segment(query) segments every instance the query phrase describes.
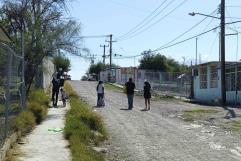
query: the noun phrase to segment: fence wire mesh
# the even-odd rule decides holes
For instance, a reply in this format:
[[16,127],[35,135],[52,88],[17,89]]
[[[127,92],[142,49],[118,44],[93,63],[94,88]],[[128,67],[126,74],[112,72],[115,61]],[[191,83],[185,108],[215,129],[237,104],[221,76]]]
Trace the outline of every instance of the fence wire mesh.
[[158,93],[168,95],[177,96],[188,97],[190,96],[191,88],[191,74],[189,73],[176,73],[160,72],[146,71],[142,73],[144,74],[138,73],[137,75],[137,79],[136,81],[137,85],[136,85],[138,89],[143,89],[144,82],[145,80],[149,81],[152,87],[152,89]]
[[23,108],[23,106],[25,103],[25,99],[23,98],[24,88],[22,69],[23,67],[22,62],[23,64],[23,58],[15,53],[12,49],[7,46],[3,44],[0,44],[0,147],[2,146],[6,138],[13,132],[14,120],[19,113],[20,113]]

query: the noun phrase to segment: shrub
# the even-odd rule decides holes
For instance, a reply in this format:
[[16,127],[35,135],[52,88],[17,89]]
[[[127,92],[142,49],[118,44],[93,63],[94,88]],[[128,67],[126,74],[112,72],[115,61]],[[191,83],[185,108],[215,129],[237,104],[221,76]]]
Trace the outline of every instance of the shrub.
[[70,97],[70,103],[71,109],[67,112],[65,125],[64,132],[66,139],[68,139],[70,144],[70,148],[72,153],[73,161],[104,161],[104,159],[103,155],[95,151],[91,148],[90,143],[94,143],[97,144],[107,138],[106,136],[106,132],[104,128],[103,122],[100,116],[93,112],[88,104],[78,98],[77,94],[75,93],[71,87],[71,86],[66,83],[65,89],[69,93]]
[[34,113],[32,113],[29,111],[24,111],[22,112],[17,116],[15,120],[14,127],[16,130],[21,131],[23,135],[31,131],[31,130],[35,125],[35,118],[33,114]]
[[40,103],[32,101],[29,101],[27,105],[27,109],[34,114],[36,123],[39,124],[40,124],[42,120],[46,118],[47,112],[47,107],[45,105],[41,105]]
[[39,89],[35,90],[34,90],[30,92],[28,99],[30,101],[34,101],[40,103],[38,104],[49,106],[49,97],[45,94],[43,90]]

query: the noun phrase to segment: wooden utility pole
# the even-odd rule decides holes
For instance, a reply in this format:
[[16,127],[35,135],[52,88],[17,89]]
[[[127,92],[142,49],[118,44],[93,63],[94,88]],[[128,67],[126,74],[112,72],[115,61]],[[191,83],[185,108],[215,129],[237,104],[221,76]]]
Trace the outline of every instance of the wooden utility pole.
[[221,36],[220,34],[221,38],[221,94],[222,104],[223,106],[226,105],[226,88],[225,71],[225,0],[221,0],[220,10],[221,12],[221,21],[220,25],[221,31]]

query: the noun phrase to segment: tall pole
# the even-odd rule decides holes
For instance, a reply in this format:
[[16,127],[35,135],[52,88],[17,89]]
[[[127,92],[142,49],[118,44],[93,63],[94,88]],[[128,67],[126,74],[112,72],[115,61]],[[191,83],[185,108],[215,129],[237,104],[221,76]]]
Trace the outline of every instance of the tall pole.
[[110,55],[110,69],[112,69],[112,34],[110,34],[110,49],[109,47]]
[[106,45],[102,45],[104,46],[100,45],[100,47],[103,47],[103,57],[102,55],[103,59],[103,63],[105,66],[105,57],[106,59],[105,51],[106,47],[109,47],[109,44],[108,46]]
[[221,94],[222,104],[223,106],[226,105],[226,88],[225,71],[225,0],[221,0],[220,11],[221,9],[221,25],[220,23],[221,31]]
[[196,37],[196,56],[195,65],[197,65],[197,61],[198,49],[198,37]]

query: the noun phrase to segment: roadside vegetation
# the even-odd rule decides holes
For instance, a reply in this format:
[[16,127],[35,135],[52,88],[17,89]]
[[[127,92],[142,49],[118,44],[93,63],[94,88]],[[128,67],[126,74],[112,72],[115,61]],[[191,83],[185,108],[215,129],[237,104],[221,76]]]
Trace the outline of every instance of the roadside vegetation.
[[208,120],[209,117],[213,114],[220,112],[219,110],[214,109],[210,109],[196,108],[198,109],[187,110],[183,110],[181,114],[182,117],[184,121],[188,121],[191,122],[195,121]]
[[64,130],[65,138],[69,140],[69,146],[72,153],[72,160],[75,161],[104,161],[104,156],[102,153],[96,152],[93,148],[94,146],[98,146],[100,142],[105,141],[103,140],[107,139],[107,135],[106,131],[104,127],[104,124],[100,116],[93,112],[92,112],[91,108],[87,103],[82,100],[80,100],[76,93],[73,90],[69,84],[65,83],[65,89],[69,95],[71,109],[67,112],[66,117],[65,129]]
[[47,111],[49,106],[49,99],[47,95],[45,94],[43,90],[33,90],[29,95],[26,109],[21,112],[16,118],[14,122],[14,128],[18,131],[20,131],[22,135],[24,135],[31,131],[33,127],[37,124],[39,124],[45,119],[47,115]]
[[[24,136],[31,132],[35,125],[39,124],[46,118],[49,105],[49,98],[46,93],[42,90],[38,89],[39,90],[32,90],[29,94],[28,98],[27,99],[27,107],[11,122],[11,126],[13,126],[14,130],[18,132],[21,135],[18,137]],[[13,144],[13,147],[8,151],[6,156],[5,161],[14,161],[18,160],[16,158],[17,156],[22,154]]]
[[113,83],[105,83],[104,85],[106,89],[111,90],[117,92],[123,92],[123,88],[117,86],[112,84]]

